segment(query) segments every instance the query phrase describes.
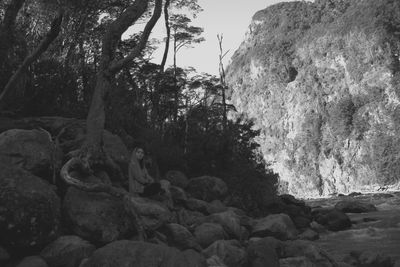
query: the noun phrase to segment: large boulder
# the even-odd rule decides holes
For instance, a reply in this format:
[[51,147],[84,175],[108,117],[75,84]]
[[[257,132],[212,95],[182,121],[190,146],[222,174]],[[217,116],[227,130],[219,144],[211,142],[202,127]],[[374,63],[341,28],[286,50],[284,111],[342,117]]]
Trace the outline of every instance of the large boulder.
[[212,223],[203,223],[195,228],[194,233],[194,235],[198,243],[204,248],[208,247],[210,245],[214,242],[218,240],[223,240],[227,236],[223,228],[220,224]]
[[271,236],[284,240],[289,239],[293,239],[297,236],[298,232],[295,226],[290,218],[287,214],[277,214],[269,215],[261,219],[255,220],[252,231],[251,235],[260,237]]
[[16,266],[17,267],[48,267],[48,266],[45,260],[42,258],[38,256],[30,256],[22,259]]
[[364,203],[357,201],[353,201],[345,200],[343,201],[339,201],[335,206],[336,209],[346,213],[362,213],[376,211],[377,209],[373,204],[369,203]]
[[128,150],[122,140],[119,136],[113,134],[106,130],[104,130],[103,135],[103,141],[104,151],[118,164],[123,168],[126,168],[128,164],[130,159],[130,155]]
[[222,200],[227,196],[228,190],[226,183],[221,179],[217,177],[207,176],[203,176],[199,177],[190,179],[188,184],[186,187],[186,191],[190,194],[195,198],[203,200],[208,202],[212,201],[216,199]]
[[324,226],[329,230],[334,231],[338,231],[347,229],[351,226],[351,222],[349,217],[343,212],[336,209],[322,208],[314,210],[313,211],[313,215],[316,222]]
[[188,178],[186,176],[183,172],[175,170],[171,170],[166,173],[165,178],[166,180],[170,181],[171,185],[179,187],[183,189],[185,189],[189,182]]
[[49,176],[51,167],[52,167],[55,148],[52,142],[51,135],[44,130],[34,130],[12,129],[0,134],[0,160],[3,164],[11,166],[18,166],[34,174],[45,177]]
[[249,266],[254,267],[266,267],[264,266],[272,267],[279,267],[279,259],[274,246],[266,239],[259,239],[261,240],[257,240],[250,242],[247,248],[248,257],[249,261]]
[[228,211],[217,213],[212,214],[204,218],[203,222],[215,223],[220,224],[223,228],[225,232],[230,238],[234,238],[239,240],[242,239],[242,235],[243,233],[241,225],[242,219],[242,217],[240,216],[232,210],[228,210]]
[[129,216],[124,207],[124,202],[120,199],[116,198],[104,193],[89,193],[73,188],[69,188],[65,196],[63,205],[63,209],[72,231],[77,235],[85,239],[98,243],[108,243],[122,238],[135,232],[133,225],[133,219]]
[[232,57],[231,64],[227,67],[226,80],[230,90],[230,99],[238,112],[254,120],[254,127],[262,132],[258,138],[264,158],[274,172],[279,174],[282,188],[297,196],[316,196],[339,192],[349,192],[378,185],[394,184],[399,181],[398,151],[400,151],[400,123],[397,112],[400,106],[400,96],[397,92],[400,84],[398,62],[398,38],[399,24],[394,23],[398,17],[399,1],[387,0],[365,0],[361,1],[295,1],[280,3],[259,11],[254,15],[245,39]]
[[239,241],[235,240],[218,240],[211,245],[202,252],[208,259],[215,255],[216,256],[223,261],[224,264],[229,267],[243,267],[247,265],[247,253],[241,245]]
[[54,267],[74,267],[79,265],[83,259],[90,257],[95,250],[95,246],[77,236],[62,236],[48,245],[41,251],[40,256],[46,261],[49,266]]
[[45,181],[17,167],[0,164],[0,245],[7,247],[21,248],[40,247],[55,239],[58,235],[60,223],[60,201],[52,186]]
[[175,247],[181,250],[192,249],[196,250],[197,251],[201,251],[201,247],[200,246],[197,242],[195,238],[189,230],[183,226],[179,224],[173,223],[169,223],[171,224],[167,224],[160,230],[166,235],[167,239],[168,245],[171,246]]
[[124,266],[147,267],[186,267],[190,266],[195,267],[205,267],[206,265],[205,259],[199,254],[190,250],[182,252],[174,248],[149,243],[121,240],[109,244],[101,248],[97,249],[87,262],[81,267],[99,267],[97,266],[106,267]]
[[130,200],[136,208],[136,210],[141,217],[142,222],[145,228],[151,230],[155,230],[164,225],[168,223],[173,222],[174,216],[171,212],[166,205],[158,201],[145,198],[137,197],[131,197]]

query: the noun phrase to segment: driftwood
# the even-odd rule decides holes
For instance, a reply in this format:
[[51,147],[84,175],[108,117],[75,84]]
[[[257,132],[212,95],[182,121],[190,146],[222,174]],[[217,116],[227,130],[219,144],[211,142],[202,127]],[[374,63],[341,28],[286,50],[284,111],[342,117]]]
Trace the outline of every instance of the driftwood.
[[145,228],[137,208],[132,200],[133,196],[123,189],[117,188],[106,184],[96,183],[86,183],[72,176],[71,173],[72,170],[80,170],[81,173],[85,173],[87,174],[91,173],[86,164],[78,157],[74,157],[65,163],[61,170],[60,174],[62,179],[69,185],[77,188],[84,191],[89,192],[98,192],[106,193],[115,197],[123,199],[125,209],[129,215],[133,218],[135,226],[139,235],[139,239],[143,241],[146,240]]

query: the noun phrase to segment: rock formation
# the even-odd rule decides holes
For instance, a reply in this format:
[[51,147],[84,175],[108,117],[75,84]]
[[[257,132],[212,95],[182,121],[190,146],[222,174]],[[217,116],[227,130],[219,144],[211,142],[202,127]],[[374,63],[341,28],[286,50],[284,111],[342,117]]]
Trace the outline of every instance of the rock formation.
[[234,55],[227,71],[227,80],[231,88],[230,99],[239,112],[254,120],[261,133],[259,140],[265,158],[273,170],[280,175],[282,190],[298,196],[313,196],[373,189],[380,186],[398,184],[400,175],[400,108],[400,2],[393,0],[376,1],[372,0],[317,0],[313,2],[291,2],[277,4],[255,14],[244,41]]

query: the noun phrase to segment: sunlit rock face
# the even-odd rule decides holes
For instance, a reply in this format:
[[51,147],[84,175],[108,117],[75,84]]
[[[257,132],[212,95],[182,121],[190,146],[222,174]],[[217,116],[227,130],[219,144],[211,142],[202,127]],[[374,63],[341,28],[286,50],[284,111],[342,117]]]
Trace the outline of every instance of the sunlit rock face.
[[400,0],[318,0],[314,2],[293,2],[277,4],[255,14],[244,41],[234,55],[227,71],[227,79],[231,89],[230,98],[238,111],[246,114],[248,118],[254,119],[257,127],[262,131],[259,140],[265,158],[281,178],[281,190],[300,196],[314,196],[370,189],[400,182],[400,64],[399,60],[400,40]]

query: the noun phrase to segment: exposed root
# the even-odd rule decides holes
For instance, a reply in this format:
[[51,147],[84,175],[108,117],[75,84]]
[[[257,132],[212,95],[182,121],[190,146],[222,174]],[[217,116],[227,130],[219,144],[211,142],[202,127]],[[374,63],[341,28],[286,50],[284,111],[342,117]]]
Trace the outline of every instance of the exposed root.
[[71,173],[74,170],[78,170],[82,173],[91,173],[91,171],[87,169],[88,167],[87,163],[84,163],[82,159],[77,157],[73,157],[65,163],[60,172],[61,178],[69,185],[77,188],[84,191],[89,192],[98,192],[106,193],[115,197],[123,199],[125,209],[130,216],[134,219],[135,226],[139,235],[139,239],[143,241],[146,239],[145,229],[143,225],[142,221],[137,208],[131,198],[132,197],[128,192],[123,189],[116,188],[112,186],[106,184],[96,183],[87,183],[80,180],[72,176]]

